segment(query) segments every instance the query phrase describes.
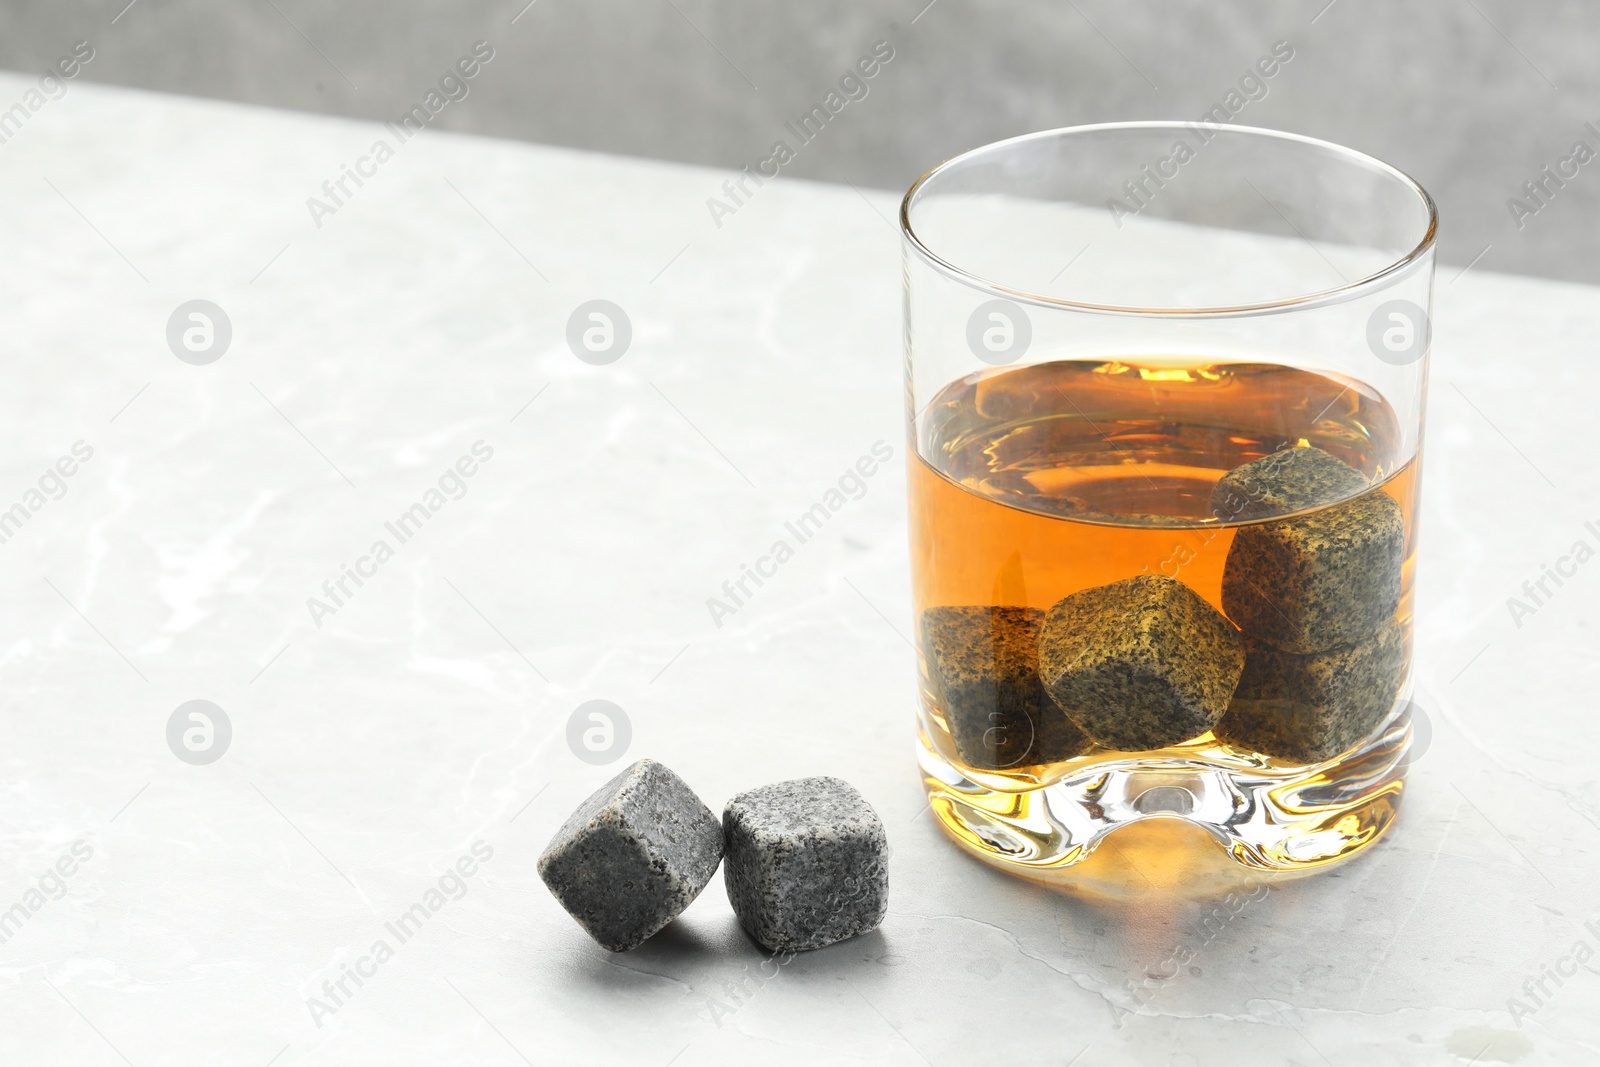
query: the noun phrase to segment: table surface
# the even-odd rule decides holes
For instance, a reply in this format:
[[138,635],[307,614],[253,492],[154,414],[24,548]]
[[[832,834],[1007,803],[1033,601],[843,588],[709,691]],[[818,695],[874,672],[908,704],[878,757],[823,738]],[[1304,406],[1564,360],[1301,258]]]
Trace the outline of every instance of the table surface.
[[[1595,591],[1600,504],[1593,458],[1567,444],[1591,413],[1600,292],[1588,288],[1441,268],[1422,524],[1417,670],[1430,728],[1396,831],[1358,861],[1232,902],[1179,887],[1102,899],[1005,877],[955,850],[926,814],[914,765],[903,469],[890,462],[732,616],[715,621],[706,604],[880,439],[901,452],[900,279],[892,194],[784,180],[767,184],[718,225],[706,210],[725,173],[427,132],[400,145],[316,220],[306,202],[394,133],[378,126],[74,84],[0,147],[4,373],[0,505],[27,514],[0,547],[0,720],[4,727],[0,1062],[52,1064],[771,1063],[1400,1064],[1600,1062],[1599,788],[1594,768]],[[884,817],[893,847],[891,911],[878,932],[774,966],[739,931],[717,879],[668,931],[627,956],[594,947],[537,880],[536,856],[577,801],[622,766],[584,763],[566,738],[573,709],[593,698],[616,702],[632,728],[625,759],[653,756],[677,770],[716,811],[733,792],[783,778],[832,773],[856,784]],[[569,314],[591,298],[615,301],[632,321],[631,346],[609,366],[580,362],[564,340]],[[166,341],[168,317],[191,299],[213,300],[232,322],[230,347],[209,366],[179,361]],[[167,741],[175,708],[201,698],[223,709],[232,739],[215,762],[192,766]],[[1547,564],[1571,573],[1527,614],[1507,609]],[[386,528],[420,502],[428,519],[402,540]],[[32,81],[1,76],[0,104],[21,98]],[[397,938],[389,926],[419,903],[426,916]]]

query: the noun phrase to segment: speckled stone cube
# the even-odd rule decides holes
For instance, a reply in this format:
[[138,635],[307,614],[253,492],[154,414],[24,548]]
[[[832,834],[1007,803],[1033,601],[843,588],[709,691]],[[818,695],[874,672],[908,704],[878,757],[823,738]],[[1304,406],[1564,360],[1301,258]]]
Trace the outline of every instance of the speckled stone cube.
[[886,913],[888,888],[887,841],[884,825],[868,802],[850,784],[833,777],[813,777],[768,785],[739,794],[727,803],[722,817],[727,849],[724,881],[732,907],[746,933],[770,951],[798,951],[819,948],[877,928]]
[[1229,471],[1216,483],[1211,498],[1212,513],[1224,521],[1245,521],[1279,516],[1357,496],[1367,488],[1369,482],[1362,473],[1322,449],[1307,446],[1280,450]]
[[1039,677],[1037,639],[1045,613],[1040,609],[1012,606],[963,606],[929,608],[922,616],[922,648],[931,687],[946,722],[959,759],[969,767],[982,770],[1003,770],[1060,761],[1086,752],[1093,744],[1048,696]]
[[715,816],[680,778],[663,764],[646,759],[632,764],[590,796],[561,827],[537,862],[539,874],[558,901],[601,946],[614,952],[629,951],[662,929],[699,895],[715,871],[723,855],[723,834]]
[[1405,528],[1400,504],[1380,489],[1371,489],[1352,499],[1295,517],[1239,526],[1223,566],[1222,603],[1227,615],[1250,637],[1278,649],[1299,654],[1320,652],[1372,638],[1381,624],[1395,615],[1401,594],[1401,571],[1405,548]]
[[1248,650],[1244,671],[1227,713],[1214,729],[1218,737],[1231,745],[1297,763],[1317,763],[1343,753],[1368,736],[1391,710],[1404,679],[1405,655],[1403,628],[1397,620],[1389,620],[1372,640],[1305,656],[1254,645]]
[[1143,575],[1069,595],[1049,609],[1040,634],[1040,675],[1050,696],[1092,741],[1109,748],[1130,751],[1154,749],[1191,739],[1208,731],[1225,712],[1244,664],[1244,641],[1231,623],[1183,583],[1163,575]]

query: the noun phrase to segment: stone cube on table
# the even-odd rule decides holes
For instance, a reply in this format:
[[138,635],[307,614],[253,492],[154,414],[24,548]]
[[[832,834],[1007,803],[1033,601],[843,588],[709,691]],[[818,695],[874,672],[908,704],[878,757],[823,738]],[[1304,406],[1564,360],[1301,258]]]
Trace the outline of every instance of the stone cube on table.
[[766,785],[733,797],[722,815],[727,850],[724,880],[730,902],[743,928],[759,944],[771,951],[800,951],[823,947],[876,928],[886,914],[888,886],[886,830],[875,811],[854,787],[835,777],[814,777]]
[[662,929],[697,897],[715,872],[723,853],[723,833],[717,819],[682,779],[662,764],[646,759],[632,764],[590,796],[562,826],[538,861],[539,874],[559,902],[602,947],[615,952],[629,951]]

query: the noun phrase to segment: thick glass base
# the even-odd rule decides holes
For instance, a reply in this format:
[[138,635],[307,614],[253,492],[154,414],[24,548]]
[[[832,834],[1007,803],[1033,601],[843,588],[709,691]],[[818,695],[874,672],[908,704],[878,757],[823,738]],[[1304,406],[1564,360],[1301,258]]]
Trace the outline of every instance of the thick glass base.
[[[1154,820],[1179,821],[1203,831],[1233,863],[1235,873],[1305,871],[1351,857],[1376,841],[1396,819],[1412,737],[1409,702],[1402,701],[1402,710],[1368,744],[1323,764],[1287,766],[1264,759],[1222,757],[1215,747],[1197,746],[1192,755],[1176,757],[1171,749],[1157,757],[1126,756],[1092,761],[1047,784],[1004,783],[987,775],[981,784],[943,758],[920,730],[919,760],[932,812],[959,844],[981,859],[1009,871],[1051,881],[1072,881],[1072,869],[1090,858],[1114,831]],[[1158,870],[1144,864],[1134,875],[1144,883],[1192,881],[1193,871],[1175,876],[1173,870],[1194,865],[1194,860],[1157,848]],[[1097,864],[1096,878],[1104,878],[1106,864]]]

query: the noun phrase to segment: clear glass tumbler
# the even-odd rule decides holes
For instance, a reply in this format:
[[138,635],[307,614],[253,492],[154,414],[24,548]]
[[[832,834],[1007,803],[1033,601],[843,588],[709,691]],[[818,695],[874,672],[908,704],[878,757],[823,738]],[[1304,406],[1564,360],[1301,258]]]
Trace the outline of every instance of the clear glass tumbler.
[[919,178],[902,201],[911,558],[921,680],[920,762],[932,809],[959,844],[998,865],[1048,876],[1085,859],[1112,830],[1148,818],[1187,819],[1247,868],[1296,871],[1347,857],[1378,839],[1396,816],[1408,750],[1412,598],[1436,218],[1432,198],[1409,176],[1367,155],[1314,139],[1248,127],[1149,122],[1073,127],[1010,139],[957,156]]

